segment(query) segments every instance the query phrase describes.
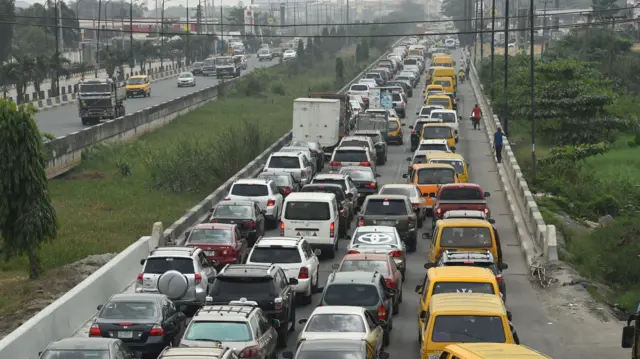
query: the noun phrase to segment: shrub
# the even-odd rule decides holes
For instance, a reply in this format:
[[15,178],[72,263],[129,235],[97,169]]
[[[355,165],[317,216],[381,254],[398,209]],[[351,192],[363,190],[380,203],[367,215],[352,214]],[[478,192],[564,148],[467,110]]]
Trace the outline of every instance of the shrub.
[[271,86],[271,92],[278,95],[285,95],[286,93],[286,89],[285,85],[281,82],[274,82]]
[[607,215],[615,216],[619,215],[621,210],[621,206],[619,202],[612,196],[607,194],[600,197],[591,203],[594,213],[602,216]]

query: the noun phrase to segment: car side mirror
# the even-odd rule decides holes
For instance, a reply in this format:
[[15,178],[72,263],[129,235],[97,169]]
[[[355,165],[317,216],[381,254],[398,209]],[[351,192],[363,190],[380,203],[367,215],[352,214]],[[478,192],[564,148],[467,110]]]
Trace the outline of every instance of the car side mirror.
[[408,174],[403,174],[403,178],[408,178]]
[[298,324],[304,324],[309,320],[306,318],[302,318],[304,319],[300,319],[298,322]]
[[209,284],[213,284],[214,280],[215,282],[215,277],[208,277],[207,281],[208,281]]
[[416,115],[419,115],[419,112],[416,112]]
[[216,267],[220,265],[219,261],[212,259],[210,261],[209,259],[209,264],[210,262],[211,266]]
[[[459,139],[457,138],[455,138],[455,143],[458,143],[459,141]],[[455,150],[455,147],[452,147],[452,150]]]
[[96,309],[99,311],[103,308],[103,307],[102,303],[101,305],[98,305]]
[[379,174],[375,174],[374,178],[375,176],[375,178],[379,178],[382,176]]
[[418,294],[422,294],[422,285],[416,285],[415,290],[416,293]]
[[422,236],[423,239],[431,239],[431,234],[429,233],[423,233]]
[[264,215],[265,213],[266,215],[266,210],[261,210],[260,213]]
[[293,359],[294,355],[294,353],[290,351],[286,351],[282,353],[282,357],[286,359]]
[[491,224],[495,224],[495,220],[493,219],[488,219],[488,222]]
[[410,124],[409,129],[413,129],[414,127],[415,126],[411,125]]
[[458,116],[459,121],[462,121],[463,119],[463,117],[462,116]]
[[288,282],[290,286],[291,285],[297,285],[298,283],[298,279],[294,278],[290,278]]
[[337,263],[336,263],[332,265],[332,270],[336,270],[340,268],[338,267],[341,266]]
[[192,231],[188,230],[184,232],[184,237],[187,238],[188,238],[191,233],[191,232]]
[[426,198],[430,197],[429,193],[422,193],[422,196]]
[[436,197],[436,193],[434,192],[430,192],[429,195],[429,197],[434,198]]
[[401,123],[401,127],[405,127],[407,125],[403,123],[402,125]]
[[324,291],[324,287],[318,287],[314,289],[313,292],[315,294],[319,294],[323,292]]
[[140,261],[140,265],[144,265],[146,261],[146,259],[141,259]]
[[635,330],[635,326],[624,326],[623,329],[622,338],[622,342],[621,344],[622,348],[632,348],[633,346],[633,342]]
[[420,319],[425,319],[427,314],[426,311],[421,311],[420,314]]
[[411,162],[412,158],[411,157],[407,157],[406,160],[407,162]]
[[280,325],[281,324],[279,320],[277,319],[273,319],[272,322],[272,326],[276,328],[278,328]]
[[315,256],[320,256],[322,252],[320,249],[315,249],[314,248],[313,253]]
[[39,352],[38,353],[39,358],[41,356],[43,352],[41,351]]
[[348,193],[347,196],[347,198],[352,199],[353,199],[354,196],[353,193]]
[[498,266],[498,268],[501,270],[505,270],[509,268],[507,267],[509,267],[507,263],[500,263]]
[[436,264],[434,263],[428,262],[430,263],[425,263],[424,265],[424,269],[428,269],[436,267]]
[[511,311],[507,311],[507,317],[509,321],[512,321],[513,320],[512,313]]
[[[178,320],[181,321],[186,320],[187,317],[185,313],[181,310],[177,315]],[[181,308],[182,310],[182,305]]]
[[378,354],[378,358],[381,359],[389,359],[390,356],[389,353],[382,351]]
[[490,197],[490,192],[484,192],[484,196],[486,197]]
[[385,320],[378,320],[377,324],[382,327],[383,327],[387,325],[387,321]]

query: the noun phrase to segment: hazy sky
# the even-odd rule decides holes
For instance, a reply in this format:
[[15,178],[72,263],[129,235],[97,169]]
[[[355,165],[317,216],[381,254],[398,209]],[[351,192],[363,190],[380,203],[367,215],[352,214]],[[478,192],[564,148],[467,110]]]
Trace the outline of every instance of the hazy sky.
[[[165,0],[165,7],[180,5],[186,6],[187,0]],[[240,1],[236,0],[222,0],[225,6],[233,6],[237,5]],[[40,0],[17,0],[18,2],[22,2],[30,4],[39,3],[43,3],[46,1]],[[149,9],[155,8],[155,0],[147,0]],[[219,5],[221,0],[214,0],[214,6]],[[191,3],[194,3],[198,0],[189,1],[191,6]],[[250,0],[244,2],[249,4]],[[74,2],[68,0],[65,2]],[[274,0],[275,3],[278,0]]]

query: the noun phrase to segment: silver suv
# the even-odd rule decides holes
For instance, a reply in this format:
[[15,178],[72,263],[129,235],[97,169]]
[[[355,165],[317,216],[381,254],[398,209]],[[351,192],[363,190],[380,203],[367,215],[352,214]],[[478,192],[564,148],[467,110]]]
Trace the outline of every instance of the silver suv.
[[183,359],[187,358],[208,359],[239,359],[238,354],[231,348],[227,348],[220,345],[218,347],[210,348],[212,347],[202,348],[172,348],[168,347],[159,355],[157,359]]
[[224,347],[233,347],[239,354],[240,358],[272,358],[276,356],[278,336],[274,326],[278,326],[279,322],[275,319],[271,320],[267,318],[262,310],[258,307],[258,303],[241,298],[240,300],[232,301],[227,305],[221,305],[205,306],[196,313],[192,319],[179,343],[180,347],[215,347],[220,344]]
[[192,311],[196,310],[206,303],[206,297],[217,273],[215,266],[219,264],[214,260],[209,260],[200,248],[188,247],[164,247],[153,250],[146,259],[142,259],[143,270],[138,276],[135,286],[135,293],[163,293],[178,306],[185,306]]
[[265,165],[264,171],[281,171],[290,173],[304,185],[310,182],[314,174],[313,172],[314,167],[307,156],[301,152],[276,152],[271,154]]

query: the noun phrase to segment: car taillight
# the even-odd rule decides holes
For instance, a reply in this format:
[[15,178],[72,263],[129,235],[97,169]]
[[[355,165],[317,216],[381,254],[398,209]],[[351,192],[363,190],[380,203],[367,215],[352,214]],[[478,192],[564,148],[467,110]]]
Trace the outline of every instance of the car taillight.
[[401,258],[403,255],[402,251],[398,250],[395,250],[390,253],[392,257],[397,258]]
[[137,277],[137,283],[141,285],[143,282],[143,273],[139,273]]
[[246,227],[249,228],[257,228],[257,224],[256,222],[251,220],[251,221],[246,222]]
[[415,130],[412,130],[411,133],[411,135],[416,135],[419,133]]
[[335,223],[331,223],[330,226],[330,238],[334,238],[335,234]]
[[301,267],[298,275],[298,279],[309,279],[309,269],[306,267]]
[[158,325],[154,325],[149,333],[149,336],[164,336],[165,332],[163,328],[162,327]]
[[345,210],[344,209],[340,209],[339,213],[341,214],[339,215],[344,215],[345,214]]
[[269,207],[275,206],[276,202],[275,200],[268,200],[267,205]]
[[499,275],[496,275],[496,279],[499,284],[501,284],[503,281],[503,276],[501,274],[497,274]]
[[369,183],[365,185],[365,187],[370,188],[371,188],[375,189],[377,186],[377,184],[373,182],[371,183]]
[[281,310],[283,305],[283,299],[280,297],[278,297],[274,299],[274,306],[275,310]]
[[358,226],[364,226],[365,224],[364,220],[361,218],[360,218],[358,222]]
[[395,283],[392,279],[386,279],[386,284],[388,288],[395,288],[396,284]]
[[234,248],[225,248],[219,253],[223,256],[233,256],[237,253],[234,252],[236,252]]
[[212,219],[211,218],[210,223],[219,223],[219,221],[214,219]]
[[229,197],[227,197],[222,200],[231,200],[231,198]]
[[404,108],[405,107],[405,103],[403,102],[402,104],[401,102],[401,106]]
[[385,306],[384,305],[380,305],[377,310],[378,319],[381,320],[386,320],[387,314],[387,310]]
[[487,208],[485,208],[484,211],[485,214],[488,214],[489,213],[489,209]]
[[281,221],[280,224],[280,236],[284,236],[285,229],[285,225],[284,222]]
[[239,354],[239,358],[250,358],[258,356],[259,351],[259,347],[257,346],[251,346],[243,349]]
[[93,324],[90,328],[90,330],[89,335],[94,336],[101,336],[102,334],[100,329],[98,325],[99,324]]
[[360,252],[356,250],[350,250],[349,249],[348,254],[359,254]]
[[283,191],[284,193],[284,195],[290,195],[288,194],[292,193],[292,189],[289,187],[285,187]]
[[412,203],[412,207],[415,209],[419,208],[420,204],[421,203]]
[[202,279],[202,278],[201,274],[197,273],[196,272],[194,276],[195,280],[195,284],[200,284]]
[[442,210],[441,208],[437,208],[436,210],[436,214],[438,215],[442,215]]
[[334,167],[339,166],[341,166],[341,162],[333,161],[331,161],[330,164],[330,166]]
[[362,166],[367,166],[367,167],[371,166],[371,163],[367,161],[365,162],[361,162],[359,163],[361,167]]

